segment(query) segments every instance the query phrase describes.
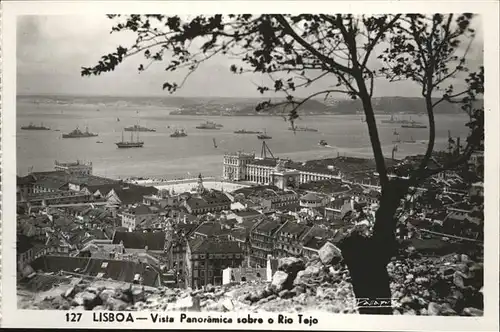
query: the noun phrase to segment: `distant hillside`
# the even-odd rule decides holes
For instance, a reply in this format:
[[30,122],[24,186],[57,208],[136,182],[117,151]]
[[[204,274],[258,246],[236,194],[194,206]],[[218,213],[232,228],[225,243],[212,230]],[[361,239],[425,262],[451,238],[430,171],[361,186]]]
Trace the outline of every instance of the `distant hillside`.
[[[228,116],[249,116],[280,115],[291,109],[291,106],[279,107],[263,112],[255,112],[256,104],[269,99],[254,98],[200,97],[178,97],[174,96],[162,97],[99,96],[41,95],[20,95],[16,97],[19,102],[65,105],[78,104],[101,106],[130,107],[154,106],[159,107],[173,107],[179,109],[169,113],[173,115]],[[299,111],[299,115],[340,114],[354,114],[362,112],[362,103],[358,100],[329,100],[327,106],[322,99],[311,99],[302,105]],[[373,105],[376,113],[390,114],[407,113],[419,113],[426,112],[423,98],[413,97],[380,97],[373,99]],[[462,112],[460,105],[443,102],[436,109],[437,114],[457,114]],[[275,99],[272,101],[282,101],[282,99]]]

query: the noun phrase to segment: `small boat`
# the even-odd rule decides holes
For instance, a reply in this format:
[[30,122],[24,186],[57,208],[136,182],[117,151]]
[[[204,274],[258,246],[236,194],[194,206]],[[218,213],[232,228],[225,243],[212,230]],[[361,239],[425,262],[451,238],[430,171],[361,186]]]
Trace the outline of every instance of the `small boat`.
[[182,137],[186,137],[187,135],[187,133],[183,130],[185,129],[177,130],[177,129],[169,136],[172,137],[176,137],[174,138]]
[[217,148],[217,146],[215,138],[213,138],[213,142],[214,148]]
[[120,120],[121,119],[117,118],[117,122],[120,122]]
[[104,142],[102,141],[96,141],[96,143],[100,144]]
[[399,134],[395,128],[393,134],[394,135],[399,135]]
[[255,131],[242,129],[240,130],[234,131],[235,134],[262,134],[262,132],[260,131]]
[[427,125],[419,123],[413,122],[409,124],[404,124],[400,127],[405,128],[422,129],[428,128],[427,127]]
[[318,144],[318,145],[322,146],[326,146],[329,144],[324,140],[320,140]]
[[398,124],[407,124],[411,122],[411,120],[402,119],[398,119],[392,115],[391,116],[389,120],[384,120],[380,121],[383,123]]
[[75,129],[68,134],[64,134],[63,133],[62,138],[84,138],[95,137],[99,135],[88,131],[88,127],[87,126],[85,132],[82,132],[78,127]]
[[272,137],[268,135],[267,134],[265,129],[263,134],[261,134],[257,135],[257,138],[263,140],[268,139],[272,139]]
[[404,140],[403,143],[416,143],[416,140],[411,136],[412,137],[408,140]]
[[313,132],[318,132],[318,130],[313,128],[303,127],[289,127],[288,130],[296,131]]
[[48,127],[43,126],[43,123],[42,122],[40,126],[33,125],[31,122],[28,126],[22,126],[21,129],[24,130],[52,130]]
[[208,121],[206,122],[201,124],[197,126],[196,125],[196,129],[200,129],[217,130],[221,130],[219,129],[223,126],[222,125],[214,123],[215,122]]

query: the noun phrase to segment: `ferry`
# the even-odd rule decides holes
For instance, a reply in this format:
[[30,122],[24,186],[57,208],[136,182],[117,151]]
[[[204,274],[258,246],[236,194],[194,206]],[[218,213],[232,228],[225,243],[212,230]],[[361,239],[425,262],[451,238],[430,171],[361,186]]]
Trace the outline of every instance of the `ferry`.
[[179,130],[177,129],[169,136],[172,137],[176,137],[174,138],[181,137],[186,137],[187,135],[187,134],[184,130],[184,129]]
[[419,129],[423,129],[427,128],[427,125],[419,123],[413,122],[409,124],[404,124],[400,127],[405,128],[410,128]]
[[156,130],[140,126],[141,125],[135,125],[133,126],[132,126],[124,128],[125,131],[140,132],[156,132]]
[[235,134],[262,134],[262,132],[260,131],[255,131],[242,129],[240,130],[234,131]]
[[141,148],[144,146],[144,142],[139,140],[138,134],[135,142],[133,139],[133,133],[131,133],[131,137],[130,141],[124,141],[123,135],[123,131],[122,133],[122,141],[120,142],[114,143],[116,144],[118,148]]
[[303,127],[289,127],[288,130],[296,131],[313,132],[318,132],[318,130],[313,128]]
[[22,126],[21,129],[24,130],[52,130],[48,127],[43,126],[43,123],[42,122],[40,126],[33,125],[31,122],[28,126]]
[[383,123],[398,124],[407,124],[411,122],[412,121],[403,119],[401,120],[394,117],[392,114],[389,120],[384,120],[380,121]]
[[64,134],[63,133],[62,138],[84,138],[95,137],[99,135],[88,131],[88,127],[87,126],[85,132],[82,132],[78,127],[75,129],[68,134]]
[[196,129],[203,129],[214,130],[218,130],[223,127],[222,125],[214,123],[215,122],[208,121],[206,122],[201,124],[197,126],[196,125]]

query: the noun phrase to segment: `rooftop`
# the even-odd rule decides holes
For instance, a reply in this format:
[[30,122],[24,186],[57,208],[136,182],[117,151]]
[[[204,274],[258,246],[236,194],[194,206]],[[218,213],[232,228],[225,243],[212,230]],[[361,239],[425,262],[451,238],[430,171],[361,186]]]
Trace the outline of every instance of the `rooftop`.
[[147,246],[149,250],[164,250],[165,242],[165,238],[166,234],[163,232],[130,232],[116,231],[113,237],[112,244],[120,244],[123,240],[123,245],[125,248],[136,249],[143,249]]
[[212,239],[205,239],[201,242],[197,243],[191,250],[192,253],[204,253],[209,254],[230,253],[243,253],[243,251],[239,246],[238,242],[234,241],[219,241]]

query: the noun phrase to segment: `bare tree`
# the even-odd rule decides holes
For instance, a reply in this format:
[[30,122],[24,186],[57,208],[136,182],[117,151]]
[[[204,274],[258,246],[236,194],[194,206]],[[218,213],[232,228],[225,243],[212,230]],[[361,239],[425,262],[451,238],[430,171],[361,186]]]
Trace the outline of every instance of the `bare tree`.
[[[395,213],[410,188],[416,186],[425,179],[445,169],[453,169],[467,160],[474,149],[480,148],[484,139],[483,110],[472,108],[476,95],[483,92],[483,70],[463,78],[466,85],[464,91],[454,92],[453,87],[442,88],[446,82],[455,79],[467,70],[465,56],[457,57],[456,53],[464,42],[472,40],[475,32],[469,28],[472,14],[452,15],[379,15],[375,16],[331,15],[245,15],[198,16],[184,20],[177,16],[152,15],[108,16],[117,21],[111,32],[132,31],[138,38],[130,48],[119,46],[115,52],[104,56],[95,67],[82,67],[82,76],[98,75],[113,70],[126,58],[142,53],[147,62],[137,69],[142,72],[156,62],[168,62],[165,71],[186,70],[186,77],[179,83],[166,80],[162,88],[174,93],[203,62],[221,54],[237,61],[229,69],[236,74],[255,72],[269,77],[270,85],[256,86],[261,93],[272,91],[285,94],[282,102],[265,101],[256,106],[257,112],[282,105],[292,123],[298,116],[298,111],[307,101],[320,95],[343,94],[361,100],[381,188],[381,196],[372,234],[365,236],[354,231],[341,244],[342,253],[351,275],[354,291],[357,298],[391,298],[390,281],[386,266],[396,249],[395,229],[396,223]],[[372,101],[375,86],[378,79],[398,80],[403,79],[412,80],[421,86],[430,126],[428,147],[425,155],[408,179],[389,177],[379,137]],[[435,131],[434,111],[441,102],[461,103],[471,118],[468,144],[463,153],[441,169],[429,169],[427,165],[434,151]],[[298,89],[311,86],[316,82],[328,78],[332,84],[329,88],[312,94],[301,100],[293,95]],[[391,308],[361,309],[361,313],[393,313]],[[455,61],[457,66],[449,67]]]

